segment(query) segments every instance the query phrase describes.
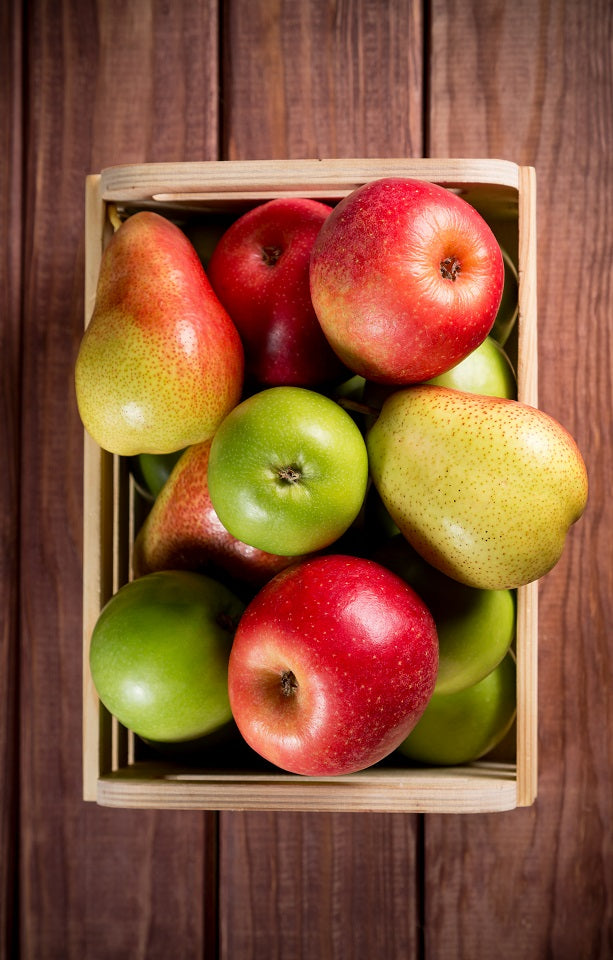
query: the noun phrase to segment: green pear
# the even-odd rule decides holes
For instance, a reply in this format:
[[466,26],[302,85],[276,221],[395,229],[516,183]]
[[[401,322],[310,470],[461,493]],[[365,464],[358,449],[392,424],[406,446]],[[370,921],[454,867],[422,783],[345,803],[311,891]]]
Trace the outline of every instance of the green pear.
[[243,380],[243,351],[238,332],[213,291],[192,245],[179,228],[158,214],[146,211],[129,216],[119,227],[103,253],[93,314],[82,339],[75,366],[75,387],[80,416],[87,431],[102,448],[119,455],[166,454],[210,438],[223,418],[239,401]]
[[509,589],[539,579],[555,565],[561,556],[569,528],[583,513],[587,499],[587,472],[575,440],[555,419],[540,410],[514,400],[471,394],[434,385],[421,385],[397,391],[386,400],[366,439],[372,478],[384,504],[403,535],[426,561],[453,579],[481,589]]

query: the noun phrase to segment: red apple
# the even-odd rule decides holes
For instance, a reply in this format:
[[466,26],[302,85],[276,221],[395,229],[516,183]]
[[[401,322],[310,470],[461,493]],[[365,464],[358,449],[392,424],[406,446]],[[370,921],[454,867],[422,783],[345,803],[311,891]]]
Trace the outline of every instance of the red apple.
[[378,383],[403,384],[425,381],[450,369],[478,346],[492,328],[501,298],[504,279],[503,258],[494,234],[479,212],[459,196],[439,185],[406,178],[387,178],[366,183],[342,200],[326,220],[312,250],[310,277],[312,302],[324,333],[335,351],[352,371]]
[[274,555],[248,545],[235,538],[223,525],[211,502],[208,484],[208,468],[211,440],[188,448],[181,456],[156,499],[139,532],[134,545],[133,562],[135,576],[139,577],[160,570],[189,570],[216,575],[225,574],[257,588],[291,563],[297,558]]
[[272,386],[281,385],[314,386],[342,378],[346,372],[324,337],[314,312],[309,290],[309,265],[311,250],[322,225],[330,213],[331,207],[317,201],[301,198],[277,198],[248,211],[232,224],[219,240],[209,263],[208,273],[211,284],[239,331],[245,348],[247,373],[259,384]]
[[346,774],[366,768],[387,756],[406,738],[423,713],[435,686],[438,663],[438,640],[431,613],[416,593],[397,575],[368,559],[336,554],[309,559],[286,569],[269,582],[250,603],[240,621],[233,643],[228,674],[230,703],[235,721],[246,742],[269,761],[290,772],[318,776]]

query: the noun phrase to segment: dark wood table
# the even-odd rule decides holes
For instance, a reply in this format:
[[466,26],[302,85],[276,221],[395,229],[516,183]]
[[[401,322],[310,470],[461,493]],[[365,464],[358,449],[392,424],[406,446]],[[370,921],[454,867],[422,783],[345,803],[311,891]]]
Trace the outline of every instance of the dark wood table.
[[[613,642],[612,498],[613,11],[608,0],[463,0],[226,0],[98,0],[7,0],[0,8],[1,133],[0,200],[5,236],[0,264],[2,387],[0,725],[0,955],[35,960],[153,960],[160,958],[408,960],[412,958],[607,960],[613,955]],[[536,166],[538,183],[540,405],[572,430],[584,454],[592,482],[588,511],[570,536],[562,561],[540,584],[540,793],[535,806],[503,814],[469,815],[211,813],[108,810],[81,800],[82,430],[75,405],[72,372],[83,323],[84,179],[87,173],[125,162],[318,157],[496,157]]]

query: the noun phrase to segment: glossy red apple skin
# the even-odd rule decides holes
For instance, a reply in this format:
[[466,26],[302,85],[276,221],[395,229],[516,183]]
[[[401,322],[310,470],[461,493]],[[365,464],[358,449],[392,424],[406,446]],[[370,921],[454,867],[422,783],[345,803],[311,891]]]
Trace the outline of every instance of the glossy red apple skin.
[[245,544],[230,534],[223,525],[211,502],[208,485],[208,466],[211,440],[189,448],[183,453],[157,497],[136,538],[133,554],[134,573],[137,578],[159,570],[187,570],[214,575],[225,575],[257,589],[298,558],[274,555]]
[[326,341],[314,312],[310,294],[309,269],[311,251],[316,238],[332,208],[318,201],[302,198],[276,198],[250,210],[233,223],[220,239],[209,262],[208,275],[214,290],[238,329],[245,348],[247,376],[258,384],[270,386],[284,385],[305,386],[323,385],[343,378],[345,369]]
[[494,324],[503,289],[504,269],[500,248],[490,227],[471,205],[454,193],[438,185],[408,178],[385,178],[362,185],[341,201],[324,223],[313,248],[310,271],[311,299],[323,330],[336,353],[353,372],[378,383],[407,384],[429,380],[456,365],[482,342]]
[[438,642],[434,622],[428,608],[412,589],[394,574],[369,559],[335,554],[310,559],[290,567],[271,580],[248,605],[235,635],[229,665],[229,697],[235,721],[246,743],[268,760],[286,771],[309,776],[341,775],[361,770],[383,759],[406,738],[423,713],[434,688],[438,664]]

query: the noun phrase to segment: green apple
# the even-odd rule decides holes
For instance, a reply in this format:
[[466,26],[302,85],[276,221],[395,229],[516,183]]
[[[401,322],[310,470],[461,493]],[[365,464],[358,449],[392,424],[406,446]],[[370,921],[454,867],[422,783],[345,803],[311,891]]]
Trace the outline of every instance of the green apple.
[[514,263],[507,251],[501,248],[505,271],[503,290],[500,305],[490,335],[502,345],[506,343],[516,323],[518,314],[518,274]]
[[365,496],[368,478],[368,462],[365,444],[360,431],[352,419],[337,403],[321,394],[301,387],[279,386],[254,394],[234,408],[221,424],[212,442],[208,470],[209,495],[218,517],[229,532],[244,543],[269,553],[290,556],[314,552],[331,544],[347,530],[359,514]]
[[211,734],[231,721],[227,684],[228,662],[234,631],[245,606],[225,586],[203,575],[190,572],[164,571],[150,574],[126,584],[110,599],[101,612],[92,634],[89,659],[92,679],[100,700],[121,723],[145,739],[162,742],[180,742]]
[[347,399],[360,402],[362,398],[364,387],[366,382],[364,378],[359,375],[354,375],[337,386],[334,391],[334,397],[337,399]]
[[422,598],[432,613],[437,629],[439,641],[439,668],[435,690],[437,694],[455,693],[479,682],[497,666],[509,651],[515,636],[515,596],[511,590],[484,590],[471,587],[447,577],[426,563],[408,543],[400,533],[374,552],[374,559],[402,577]]
[[446,372],[426,382],[472,393],[514,399],[516,395],[516,379],[512,364],[502,346],[489,335],[480,345],[458,364]]
[[167,454],[140,454],[135,460],[133,472],[138,485],[145,488],[145,492],[155,499],[166,482],[174,466],[184,451],[180,450]]
[[466,763],[479,759],[501,742],[512,725],[516,712],[516,669],[513,653],[509,652],[499,665],[479,683],[456,693],[446,694],[434,693],[417,725],[398,749],[406,757],[414,761],[436,765],[454,765]]

